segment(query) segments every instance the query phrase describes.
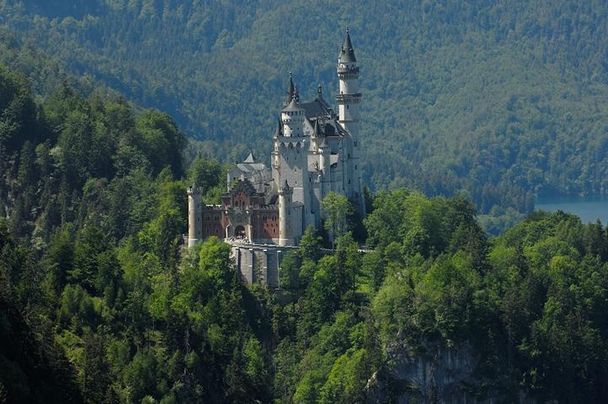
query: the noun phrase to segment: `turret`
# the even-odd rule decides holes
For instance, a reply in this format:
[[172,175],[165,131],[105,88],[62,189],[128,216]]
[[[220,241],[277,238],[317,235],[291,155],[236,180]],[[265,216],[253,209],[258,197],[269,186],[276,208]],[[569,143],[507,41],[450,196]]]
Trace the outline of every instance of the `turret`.
[[281,246],[289,245],[293,245],[294,241],[291,232],[292,219],[291,217],[292,197],[293,189],[288,184],[286,180],[283,186],[280,187],[278,192],[279,198],[279,240],[278,244]]
[[188,247],[192,247],[199,241],[202,239],[202,218],[201,191],[200,187],[194,185],[187,188],[188,199]]
[[299,105],[297,98],[297,90],[292,97],[292,99],[288,105],[281,111],[281,120],[283,124],[283,130],[284,136],[289,137],[302,137],[302,126],[305,115],[304,116],[304,111]]
[[359,91],[358,79],[359,71],[348,28],[346,31],[346,36],[338,57],[337,70],[339,81],[339,92],[337,96],[339,122],[356,138],[358,134],[359,111],[358,110],[362,95]]
[[330,149],[328,144],[327,143],[325,138],[323,138],[322,141],[319,146],[319,152],[320,156],[319,167],[320,171],[322,171],[327,174],[329,172],[330,166]]
[[283,104],[283,107],[286,107],[290,103],[293,98],[296,98],[296,101],[299,102],[299,95],[293,81],[293,76],[291,72],[289,72],[289,81],[288,86],[287,95]]
[[350,36],[349,29],[347,28],[344,42],[340,50],[337,66],[337,72],[339,80],[339,94],[337,95],[338,111],[338,119],[342,126],[348,131],[352,138],[352,149],[347,152],[347,162],[348,174],[353,180],[352,184],[348,183],[344,184],[346,193],[355,202],[355,206],[362,215],[365,211],[365,203],[361,187],[361,177],[359,165],[358,136],[359,138],[359,105],[362,99],[362,95],[359,90],[359,68]]
[[319,123],[319,119],[314,120],[313,129],[311,137],[317,141],[319,141],[323,136],[321,129],[321,125]]
[[[279,192],[284,183],[288,181],[290,190],[289,205],[297,203],[302,205],[307,213],[303,213],[306,225],[310,220],[310,201],[308,163],[309,137],[304,136],[303,129],[305,119],[305,110],[299,105],[297,89],[294,85],[291,102],[281,110],[280,123],[273,138],[272,168],[273,186]],[[292,243],[294,238],[300,236],[296,230],[286,228],[290,233],[289,237],[281,237],[285,239],[289,239]]]

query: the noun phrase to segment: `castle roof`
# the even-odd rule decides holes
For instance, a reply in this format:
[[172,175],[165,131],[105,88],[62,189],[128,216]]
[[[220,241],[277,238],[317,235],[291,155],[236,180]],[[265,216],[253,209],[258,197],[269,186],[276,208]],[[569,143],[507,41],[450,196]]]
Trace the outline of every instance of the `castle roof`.
[[245,194],[250,196],[253,195],[258,195],[255,188],[251,182],[247,179],[243,179],[245,180],[239,180],[235,185],[228,193],[224,194],[225,195],[235,195],[241,192],[245,193]]
[[287,96],[284,102],[284,106],[288,105],[294,97],[295,91],[295,86],[294,86],[292,73],[290,71],[289,76],[289,81],[287,93]]
[[296,96],[294,95],[291,100],[289,104],[284,108],[283,108],[282,112],[296,112],[301,110],[301,109],[296,100]]
[[274,136],[275,138],[283,135],[282,124],[280,119],[278,119],[278,123]]
[[319,137],[322,135],[321,130],[319,123],[319,119],[315,120],[313,134],[314,136]]
[[303,109],[304,109],[306,118],[310,119],[315,118],[322,117],[324,118],[332,116],[332,110],[330,106],[321,98],[316,98],[314,101],[300,104]]
[[253,153],[250,152],[246,159],[245,159],[243,163],[255,163],[255,158],[253,154]]
[[257,162],[255,156],[250,152],[246,159],[241,163],[237,163],[236,166],[240,171],[244,173],[248,173],[258,171],[262,171],[266,169],[265,164]]
[[236,166],[241,172],[246,173],[254,172],[258,171],[262,171],[266,169],[266,167],[264,163],[258,163],[242,162],[244,163],[240,163],[236,164]]
[[339,55],[339,61],[348,63],[356,62],[356,59],[349,33],[348,27],[346,31],[346,36]]

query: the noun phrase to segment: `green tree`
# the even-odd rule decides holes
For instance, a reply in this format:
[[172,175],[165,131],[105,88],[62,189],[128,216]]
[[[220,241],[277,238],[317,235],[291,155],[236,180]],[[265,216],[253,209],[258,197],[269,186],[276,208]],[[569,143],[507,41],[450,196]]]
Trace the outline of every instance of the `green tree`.
[[174,176],[181,176],[183,172],[181,157],[181,153],[185,144],[185,139],[182,133],[178,129],[172,118],[166,114],[156,111],[146,111],[137,117],[136,122],[136,126],[139,137],[139,143],[141,148],[144,152],[151,163],[156,174],[169,165]]
[[334,192],[330,192],[323,198],[322,205],[325,216],[325,227],[330,234],[330,238],[332,239],[332,244],[335,244],[335,240],[344,234],[348,231],[348,223],[347,219],[353,210],[352,205],[346,196]]

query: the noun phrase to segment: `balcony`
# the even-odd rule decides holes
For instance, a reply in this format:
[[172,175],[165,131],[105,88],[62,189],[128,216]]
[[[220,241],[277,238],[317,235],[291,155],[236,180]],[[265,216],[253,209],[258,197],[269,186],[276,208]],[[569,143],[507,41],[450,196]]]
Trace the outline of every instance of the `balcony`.
[[362,95],[361,93],[355,93],[353,94],[338,94],[336,97],[338,104],[351,104],[358,103],[361,101]]
[[358,75],[359,73],[359,67],[357,66],[350,66],[338,65],[337,71],[339,75],[344,74]]

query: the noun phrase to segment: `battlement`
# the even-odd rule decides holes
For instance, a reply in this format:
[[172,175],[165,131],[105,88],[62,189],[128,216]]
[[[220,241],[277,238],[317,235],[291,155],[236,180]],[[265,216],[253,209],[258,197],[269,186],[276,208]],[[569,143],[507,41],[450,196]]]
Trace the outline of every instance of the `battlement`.
[[357,79],[360,71],[358,66],[351,66],[340,64],[338,64],[337,71],[338,77],[340,80],[344,80]]
[[358,103],[360,102],[362,98],[362,94],[360,93],[355,93],[353,94],[340,94],[336,95],[336,101],[340,104],[353,104]]
[[200,196],[202,193],[202,189],[200,186],[194,185],[192,185],[187,188],[187,194],[190,196]]

